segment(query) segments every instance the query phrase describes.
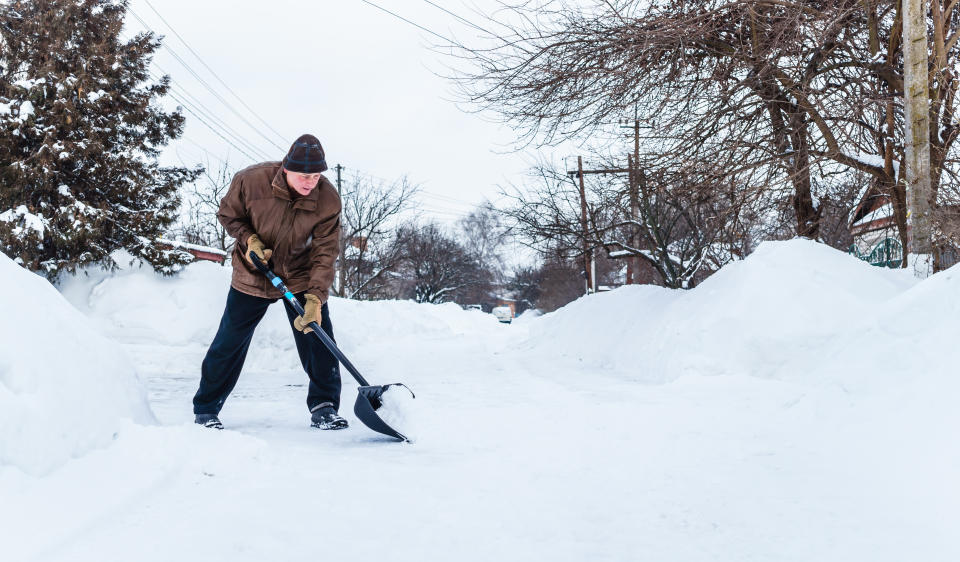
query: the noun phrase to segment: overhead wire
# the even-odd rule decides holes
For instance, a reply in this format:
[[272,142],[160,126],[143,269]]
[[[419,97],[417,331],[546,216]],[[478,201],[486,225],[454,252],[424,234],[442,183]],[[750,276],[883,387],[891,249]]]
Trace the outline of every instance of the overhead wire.
[[159,12],[149,0],[143,0],[150,8],[181,42],[230,94],[231,94],[255,117],[276,135],[281,141],[285,141],[285,136],[275,129],[255,111],[216,73]]
[[[185,88],[182,84],[175,81],[171,77],[171,91],[192,102],[193,108],[200,112],[205,116],[212,121],[231,137],[252,152],[256,153],[260,158],[269,159],[269,154],[265,152],[257,146],[249,141],[238,132],[227,124],[226,121],[218,116]],[[154,64],[159,71],[168,76],[170,75],[161,66]],[[154,73],[155,80],[161,78]],[[172,89],[176,86],[176,90]]]
[[[270,159],[268,155],[230,126],[205,105],[182,84],[170,77],[170,88],[167,93],[173,100],[179,103],[184,110],[231,147],[253,161],[263,158]],[[163,47],[222,103],[249,126],[256,129],[227,102],[220,96],[174,50],[165,45]],[[442,207],[434,202],[420,208],[432,214],[456,218],[463,218],[469,215],[468,211]],[[424,196],[447,204],[451,203],[473,207],[477,205],[466,201],[422,190]],[[184,137],[184,139],[193,144],[205,154],[225,164],[224,160],[192,139]],[[374,4],[366,2],[447,41],[448,39]],[[130,9],[135,18],[150,32],[155,32],[140,16]],[[386,182],[389,180],[368,174],[363,175]],[[163,68],[154,63],[158,70],[165,75],[170,76]],[[151,71],[151,75],[156,81],[164,78]],[[199,57],[177,33],[180,39],[195,56]],[[223,83],[210,67],[203,63],[208,70]],[[165,24],[176,34],[175,30],[164,20]],[[256,115],[245,103],[246,108]],[[274,146],[280,147],[268,139]]]
[[[254,162],[261,160],[270,159],[269,155],[255,144],[231,127],[206,106],[181,83],[173,79],[167,71],[154,61],[153,65],[162,73],[170,78],[171,88],[168,92],[172,99],[180,103],[183,108],[203,125],[239,152]],[[134,14],[135,18],[149,31],[154,32],[141,18]],[[151,72],[154,79],[161,80],[161,76]]]
[[[185,110],[192,115],[199,121],[223,140],[253,161],[257,161],[259,158],[254,157],[228,139],[216,129],[208,123],[199,115],[186,105],[181,105]],[[184,102],[171,92],[167,93],[177,101],[179,101],[183,104]]]
[[[260,157],[269,159],[269,156],[234,129],[203,104],[180,83],[174,82],[171,77],[171,85],[176,84],[178,92],[171,89],[170,94],[173,99],[184,105],[184,109],[194,116],[198,121],[239,152],[252,160],[257,160],[250,152],[257,153]],[[281,139],[284,137],[264,120],[217,74],[148,0],[144,1],[149,7],[214,78],[253,116]],[[205,80],[173,49],[168,44],[163,44],[163,48],[195,78],[209,92],[232,113],[271,144],[281,150],[285,150],[247,120]],[[417,28],[454,45],[459,43],[369,0],[360,0],[363,2]],[[478,204],[455,198],[421,190],[422,195],[444,204],[453,204],[477,208]],[[440,205],[433,203],[423,209],[431,213],[457,218],[463,218],[469,215],[469,211],[447,208],[436,208]],[[493,35],[490,31],[429,0],[424,0],[429,4],[456,18],[460,21],[482,32]],[[149,31],[156,33],[133,8],[128,8],[132,15]],[[211,155],[210,151],[197,144],[206,154]],[[383,181],[388,181],[369,174],[364,175]],[[245,145],[246,150],[236,144]],[[216,127],[220,127],[224,132],[219,131]],[[233,137],[233,142],[227,136]]]
[[446,37],[410,20],[375,3],[369,0],[359,0],[388,14],[409,24],[416,27],[441,39],[442,39],[452,45],[459,45],[461,44]]
[[[187,89],[170,77],[171,88],[167,91],[171,98],[178,102],[182,107],[202,124],[227,143],[254,162],[265,158],[269,160],[269,156],[244,137],[225,124],[225,122],[214,114],[201,103]],[[150,71],[151,76],[156,80],[162,80],[162,76]],[[169,73],[166,72],[154,62],[158,70],[169,77]],[[208,120],[221,128],[222,132],[212,125]],[[181,92],[174,91],[174,85],[178,88]],[[244,145],[246,149],[236,145],[239,144]],[[251,152],[259,154],[254,157]],[[192,104],[191,99],[197,102]]]
[[488,34],[492,36],[497,36],[494,34],[488,30],[468,20],[453,12],[448,9],[441,6],[430,0],[423,0],[428,4],[450,15],[464,23],[478,30]]
[[[284,148],[265,135],[260,129],[256,127],[248,120],[231,104],[225,99],[205,80],[172,48],[165,43],[161,46],[169,53],[208,91],[229,110],[256,133],[279,150],[285,150]],[[128,9],[135,19],[149,31],[156,34],[152,27],[131,8]]]

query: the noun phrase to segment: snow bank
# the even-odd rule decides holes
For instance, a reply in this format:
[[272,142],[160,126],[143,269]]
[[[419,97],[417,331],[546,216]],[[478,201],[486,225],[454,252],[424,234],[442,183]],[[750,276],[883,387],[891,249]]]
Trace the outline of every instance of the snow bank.
[[956,375],[960,364],[960,348],[957,344],[960,321],[960,265],[931,276],[875,309],[875,313],[864,319],[861,329],[848,340],[845,346],[855,358],[860,388],[866,389],[874,385],[879,377],[885,378],[889,382],[905,382],[916,383],[920,379],[926,379],[937,385],[952,384],[960,391],[960,381]]
[[648,286],[630,286],[580,299],[556,312],[531,322],[529,353],[541,357],[558,355],[583,364],[585,368],[620,370],[647,382],[665,382],[686,374],[740,374],[764,377],[802,376],[823,347],[831,345],[838,334],[860,326],[864,319],[916,281],[907,273],[876,268],[836,250],[807,240],[798,239],[784,242],[765,242],[745,260],[726,266],[692,291],[678,291]]
[[121,269],[115,272],[106,272],[98,268],[89,268],[71,277],[65,277],[60,284],[60,291],[76,308],[93,319],[109,336],[126,341],[141,341],[176,346],[181,346],[198,341],[210,341],[215,333],[226,299],[226,289],[229,285],[230,269],[210,262],[200,262],[189,265],[178,276],[162,276],[148,267],[119,258]]
[[0,305],[5,317],[0,329],[0,465],[11,465],[32,474],[47,473],[68,460],[110,443],[125,418],[145,424],[154,421],[144,390],[135,374],[133,365],[113,343],[105,338],[44,279],[21,268],[5,255],[0,254]]
[[[119,271],[110,273],[92,270],[64,280],[60,290],[67,299],[96,322],[106,334],[125,342],[165,348],[208,346],[215,335],[230,287],[231,269],[211,262],[197,262],[187,266],[177,276],[165,277],[144,266],[126,265]],[[412,301],[356,301],[332,297],[329,308],[339,346],[363,372],[365,349],[382,342],[403,342],[414,346],[419,341],[474,333],[478,330],[498,328],[498,324],[494,316],[477,311],[465,311],[456,304],[419,304]],[[278,302],[272,305],[256,330],[244,369],[271,372],[300,371],[301,367],[283,305]],[[199,378],[199,362],[195,372]]]

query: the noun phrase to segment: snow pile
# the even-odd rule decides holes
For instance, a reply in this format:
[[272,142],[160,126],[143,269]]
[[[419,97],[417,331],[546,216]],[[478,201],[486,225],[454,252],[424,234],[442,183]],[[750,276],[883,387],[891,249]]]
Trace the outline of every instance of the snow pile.
[[34,475],[49,472],[69,459],[110,443],[125,418],[145,424],[154,421],[144,390],[136,376],[133,363],[127,359],[114,343],[105,338],[44,279],[21,268],[5,255],[0,254],[0,303],[5,319],[0,325],[0,441],[0,465],[12,465]]
[[[960,359],[960,347],[957,343],[960,320],[960,266],[954,266],[948,270],[935,274],[876,308],[875,313],[864,319],[861,329],[848,340],[844,347],[855,356],[859,387],[866,389],[876,385],[878,378],[883,377],[888,381],[917,383],[927,380],[940,385],[945,379],[960,385],[960,380],[957,376]],[[911,373],[915,376],[903,377],[903,373]]]
[[115,272],[105,272],[98,268],[89,268],[77,275],[65,278],[60,284],[60,291],[77,309],[94,319],[108,336],[125,340],[160,343],[172,346],[183,346],[193,342],[212,340],[223,309],[230,277],[230,269],[210,262],[193,263],[176,276],[163,276],[128,257],[114,256],[122,268]]
[[765,242],[745,260],[728,265],[691,291],[676,291],[650,286],[631,286],[583,298],[550,315],[532,322],[529,351],[539,357],[558,355],[582,364],[585,369],[612,369],[628,373],[634,378],[650,382],[665,382],[686,374],[735,374],[783,378],[802,375],[824,347],[831,347],[839,333],[849,332],[882,305],[916,282],[907,272],[879,269],[821,244],[799,239],[783,242]]
[[[156,361],[166,361],[169,347],[191,349],[208,347],[215,335],[230,286],[231,268],[208,262],[192,263],[176,276],[165,277],[144,266],[132,265],[118,259],[123,266],[120,271],[110,273],[94,270],[64,280],[60,287],[63,295],[80,310],[92,318],[109,336],[164,351],[156,357]],[[397,380],[379,380],[364,368],[374,359],[367,349],[389,341],[407,349],[421,341],[470,334],[498,324],[494,316],[477,311],[464,311],[456,304],[419,304],[412,301],[357,301],[331,297],[329,307],[337,343],[372,384],[393,383]],[[283,303],[278,302],[271,306],[256,330],[245,365],[245,370],[286,373],[302,370]],[[346,381],[351,377],[344,368],[342,375]],[[199,377],[199,362],[195,371]]]

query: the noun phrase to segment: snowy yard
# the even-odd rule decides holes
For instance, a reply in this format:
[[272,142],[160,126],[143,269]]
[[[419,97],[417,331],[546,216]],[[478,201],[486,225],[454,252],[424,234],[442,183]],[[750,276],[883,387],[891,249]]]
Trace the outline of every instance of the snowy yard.
[[372,383],[404,382],[418,394],[410,429],[417,442],[404,445],[367,430],[351,414],[356,387],[345,370],[342,413],[352,424],[345,432],[320,432],[309,427],[304,376],[279,302],[257,330],[244,372],[221,417],[228,430],[219,433],[192,425],[191,400],[198,381],[200,363],[218,323],[229,283],[229,269],[198,263],[173,280],[134,270],[70,279],[61,290],[80,315],[42,282],[0,256],[5,309],[0,366],[0,559],[12,561],[480,560],[823,561],[960,560],[960,447],[958,441],[960,271],[955,268],[919,283],[903,273],[880,270],[808,241],[766,244],[747,260],[727,267],[696,289],[685,293],[650,287],[629,287],[579,300],[553,314],[504,325],[478,311],[403,302],[331,301],[332,318],[340,346]]

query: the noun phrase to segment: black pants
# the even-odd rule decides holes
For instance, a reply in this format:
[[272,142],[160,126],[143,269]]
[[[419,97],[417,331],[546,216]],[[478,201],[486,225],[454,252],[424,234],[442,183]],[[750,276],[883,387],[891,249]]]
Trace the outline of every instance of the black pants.
[[[238,379],[255,329],[269,307],[276,299],[259,298],[245,294],[231,287],[218,331],[202,363],[200,386],[193,400],[195,414],[218,414]],[[301,332],[292,327],[292,321],[299,316],[285,299],[284,304],[290,322],[301,363],[310,380],[306,404],[310,410],[321,403],[330,402],[339,411],[341,384],[338,361],[314,334]],[[322,307],[321,328],[333,339],[333,332],[326,302]],[[302,305],[305,301],[302,293],[297,296]]]

